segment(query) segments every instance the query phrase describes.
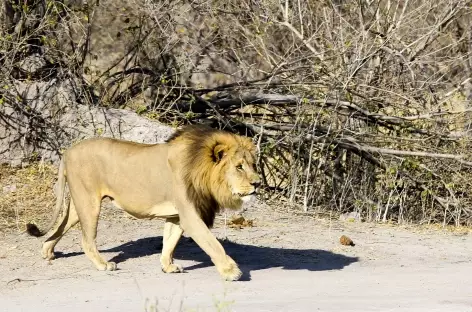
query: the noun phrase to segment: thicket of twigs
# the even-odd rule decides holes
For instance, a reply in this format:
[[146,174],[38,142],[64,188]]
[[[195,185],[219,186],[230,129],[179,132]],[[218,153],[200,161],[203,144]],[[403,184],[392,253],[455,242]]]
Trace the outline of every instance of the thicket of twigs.
[[[82,104],[132,108],[144,116],[166,123],[177,124],[202,122],[254,137],[260,151],[259,171],[263,174],[266,195],[297,204],[306,212],[337,212],[358,211],[366,220],[404,222],[438,222],[446,224],[467,225],[472,221],[470,170],[472,165],[469,115],[472,109],[472,2],[460,0],[344,0],[309,1],[291,0],[244,0],[182,1],[124,0],[120,2],[34,1],[3,0],[3,26],[0,38],[0,82],[7,88],[15,80],[32,81],[74,78],[77,95]],[[94,31],[108,31],[113,46],[123,51],[123,57],[103,70],[90,64],[108,56],[94,52]],[[106,13],[96,13],[112,3],[123,8],[131,17],[121,17],[124,27],[117,30],[105,22]],[[27,108],[27,100],[21,95],[9,96],[0,90],[0,102],[24,113],[33,122],[37,116]],[[43,63],[33,71],[21,64],[33,55]],[[15,123],[8,119],[0,112],[3,122]]]

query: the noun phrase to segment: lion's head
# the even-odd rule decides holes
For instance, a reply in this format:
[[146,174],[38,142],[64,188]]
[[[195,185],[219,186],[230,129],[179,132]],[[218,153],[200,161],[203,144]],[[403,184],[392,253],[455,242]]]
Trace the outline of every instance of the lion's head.
[[187,126],[178,131],[166,141],[172,144],[183,144],[185,148],[185,155],[183,155],[181,171],[187,188],[187,195],[194,204],[207,226],[212,226],[216,213],[220,208],[239,209],[243,203],[254,197],[261,180],[255,169],[255,146],[249,138],[203,126]]

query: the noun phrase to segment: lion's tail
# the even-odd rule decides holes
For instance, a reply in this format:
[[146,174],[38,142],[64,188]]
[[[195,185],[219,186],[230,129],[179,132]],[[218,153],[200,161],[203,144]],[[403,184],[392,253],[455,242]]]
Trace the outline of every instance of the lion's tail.
[[64,198],[64,194],[66,181],[65,174],[64,165],[65,167],[64,160],[64,156],[63,156],[60,163],[58,177],[56,206],[51,220],[47,227],[41,230],[34,224],[30,222],[26,226],[27,233],[31,235],[36,237],[40,237],[46,234],[50,230],[51,230],[59,216]]

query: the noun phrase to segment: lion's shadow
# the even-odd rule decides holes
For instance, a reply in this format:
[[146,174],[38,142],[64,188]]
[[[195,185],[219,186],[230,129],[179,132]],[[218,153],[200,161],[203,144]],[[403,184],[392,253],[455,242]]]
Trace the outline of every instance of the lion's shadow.
[[[241,244],[226,240],[221,242],[225,250],[238,264],[243,272],[242,280],[251,280],[250,271],[279,267],[285,270],[301,270],[316,271],[339,270],[353,263],[358,261],[358,257],[352,257],[334,253],[328,251],[315,249],[301,249],[279,248]],[[119,263],[130,259],[157,254],[161,252],[162,246],[162,237],[147,237],[135,241],[131,241],[109,249],[99,250],[102,252],[120,252],[110,260]],[[174,255],[174,260],[192,260],[200,263],[188,267],[184,267],[184,271],[189,271],[199,268],[214,266],[208,255],[192,240],[187,238],[182,238],[176,248]],[[69,257],[77,255],[82,253],[68,253],[58,255],[61,257]]]

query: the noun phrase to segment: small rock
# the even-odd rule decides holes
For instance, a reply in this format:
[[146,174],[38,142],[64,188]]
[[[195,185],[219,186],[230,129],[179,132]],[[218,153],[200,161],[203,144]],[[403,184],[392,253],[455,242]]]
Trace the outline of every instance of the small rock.
[[346,235],[342,235],[340,238],[340,242],[342,245],[349,246],[355,246],[354,242],[347,236]]

